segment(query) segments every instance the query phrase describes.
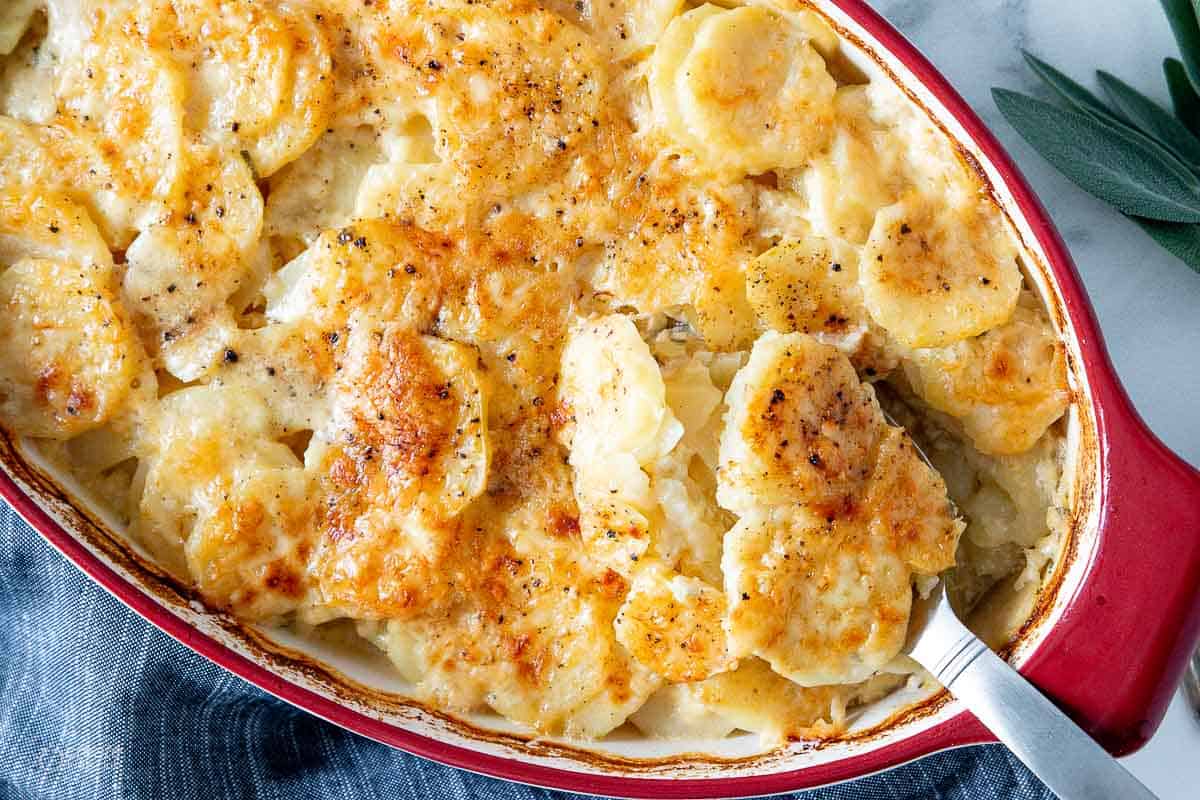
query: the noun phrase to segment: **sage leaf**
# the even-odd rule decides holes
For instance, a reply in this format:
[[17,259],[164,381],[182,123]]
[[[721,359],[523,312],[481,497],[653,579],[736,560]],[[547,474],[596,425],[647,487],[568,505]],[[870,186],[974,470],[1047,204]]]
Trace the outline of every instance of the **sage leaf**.
[[1141,140],[1143,145],[1153,150],[1158,150],[1161,158],[1178,163],[1180,169],[1192,170],[1191,165],[1187,161],[1170,149],[1139,130],[1130,119],[1111,109],[1086,88],[1049,64],[1039,59],[1026,51],[1021,51],[1033,71],[1069,104],[1101,121],[1122,129],[1132,136]]
[[1021,135],[1049,162],[1080,187],[1127,214],[1173,222],[1200,222],[1200,184],[1195,176],[1173,159],[1163,157],[1161,151],[1145,144],[1139,136],[1077,112],[1060,108],[1028,96],[994,87],[992,93],[999,110]]
[[1136,217],[1129,217],[1135,222],[1161,247],[1187,264],[1194,271],[1200,274],[1200,225],[1164,222]]
[[1193,168],[1200,167],[1200,141],[1174,116],[1156,103],[1110,73],[1100,70],[1097,74],[1098,80],[1115,107],[1138,127],[1174,152]]
[[1022,50],[1023,55],[1033,72],[1066,101],[1077,109],[1102,119],[1125,124],[1110,108],[1086,88],[1049,64],[1043,61],[1027,51]]
[[1200,93],[1200,25],[1197,21],[1196,0],[1160,0],[1175,37],[1186,73],[1194,89]]
[[1178,59],[1168,58],[1164,60],[1163,67],[1176,116],[1191,130],[1193,134],[1200,135],[1200,96],[1192,86],[1187,77],[1183,64]]

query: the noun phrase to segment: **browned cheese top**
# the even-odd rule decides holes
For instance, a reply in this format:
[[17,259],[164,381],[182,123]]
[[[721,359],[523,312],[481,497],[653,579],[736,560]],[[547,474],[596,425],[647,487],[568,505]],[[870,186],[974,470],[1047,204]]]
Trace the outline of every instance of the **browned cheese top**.
[[891,689],[915,583],[953,565],[961,531],[942,477],[921,460],[907,434],[885,421],[872,383],[884,380],[985,469],[1042,449],[1069,402],[1063,348],[1019,265],[1016,241],[999,211],[938,129],[885,77],[855,68],[848,45],[802,0],[687,6],[677,0],[120,0],[47,0],[0,8],[0,420],[75,474],[96,500],[127,522],[130,535],[216,607],[249,620],[317,625],[347,619],[388,654],[416,696],[452,713],[491,709],[536,731],[600,737],[630,719],[648,735],[724,735],[737,728],[785,738],[839,731],[847,708]]

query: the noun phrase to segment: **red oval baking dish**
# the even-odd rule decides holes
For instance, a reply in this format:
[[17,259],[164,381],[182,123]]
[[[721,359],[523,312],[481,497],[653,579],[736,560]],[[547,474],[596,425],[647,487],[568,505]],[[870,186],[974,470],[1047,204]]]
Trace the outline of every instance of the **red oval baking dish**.
[[[1061,238],[1016,166],[974,113],[927,59],[861,0],[813,0],[861,56],[895,79],[957,144],[962,155],[986,181],[1024,241],[1029,266],[1067,342],[1076,398],[1071,426],[1077,501],[1070,518],[1071,537],[1037,612],[1006,651],[1027,676],[1115,754],[1131,753],[1149,738],[1161,720],[1190,651],[1200,637],[1200,473],[1169,452],[1143,424],[1115,376],[1085,292]],[[528,737],[515,732],[453,719],[369,685],[373,676],[317,661],[297,646],[209,611],[185,589],[129,549],[99,518],[74,503],[9,437],[0,437],[0,494],[68,559],[143,617],[199,653],[280,698],[364,736],[456,767],[531,784],[607,795],[651,798],[748,796],[803,789],[866,775],[943,749],[992,740],[975,718],[944,695],[891,715],[841,741],[789,748],[766,754],[661,753],[629,741],[592,749]]]

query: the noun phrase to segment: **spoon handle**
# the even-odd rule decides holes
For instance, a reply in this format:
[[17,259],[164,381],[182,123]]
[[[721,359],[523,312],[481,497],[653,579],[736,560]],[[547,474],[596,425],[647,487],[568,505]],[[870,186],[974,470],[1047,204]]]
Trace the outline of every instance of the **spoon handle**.
[[935,649],[918,648],[911,655],[921,663],[1043,782],[1063,800],[1152,800],[1155,796],[1050,701],[960,623],[944,602],[928,623],[937,629],[922,641],[939,641],[950,645]]

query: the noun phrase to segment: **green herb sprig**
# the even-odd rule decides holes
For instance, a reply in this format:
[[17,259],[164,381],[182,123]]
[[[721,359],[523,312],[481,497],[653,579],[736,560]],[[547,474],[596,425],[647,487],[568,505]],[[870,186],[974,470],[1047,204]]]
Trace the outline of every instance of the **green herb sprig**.
[[1070,180],[1135,221],[1155,242],[1200,274],[1200,0],[1160,0],[1175,36],[1182,58],[1165,58],[1163,68],[1173,107],[1172,113],[1105,70],[1095,73],[1107,102],[1049,64],[1023,51],[1031,70],[1059,97],[1062,107],[1016,92],[993,87],[992,96],[1002,114],[1031,146]]

